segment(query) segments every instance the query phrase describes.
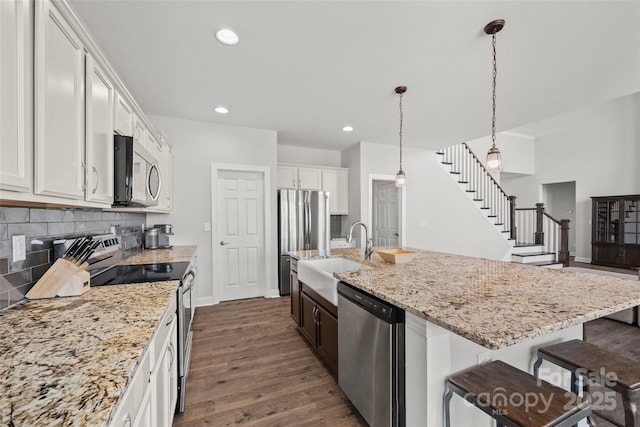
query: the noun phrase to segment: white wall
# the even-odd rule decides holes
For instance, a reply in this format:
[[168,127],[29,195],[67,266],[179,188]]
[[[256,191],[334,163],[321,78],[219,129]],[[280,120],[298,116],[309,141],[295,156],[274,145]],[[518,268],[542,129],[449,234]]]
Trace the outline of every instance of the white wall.
[[283,145],[277,145],[277,163],[287,163],[305,165],[341,167],[341,152],[334,150],[327,150],[315,149]]
[[638,172],[640,161],[640,111],[639,104],[640,95],[635,94],[600,105],[561,116],[531,125],[529,130],[523,128],[523,132],[536,131],[535,175],[528,177],[508,177],[503,174],[501,184],[507,193],[518,196],[518,207],[532,206],[541,201],[541,184],[576,181],[576,222],[570,226],[576,230],[576,260],[589,262],[591,257],[591,196],[640,194],[640,177]]
[[[173,212],[169,214],[147,214],[147,223],[173,223],[175,234],[170,242],[174,245],[198,245],[199,276],[195,293],[197,305],[211,304],[213,300],[213,290],[211,232],[204,232],[204,222],[212,222],[211,209],[211,163],[219,163],[266,166],[270,168],[271,176],[271,188],[267,197],[271,197],[271,236],[277,236],[276,206],[277,135],[275,131],[220,125],[212,123],[150,115],[149,119],[156,128],[164,131],[173,147]],[[271,243],[271,258],[266,260],[273,266],[271,277],[267,278],[267,288],[277,291],[277,241],[274,237]]]
[[[404,238],[404,246],[502,260],[509,251],[510,245],[467,196],[441,166],[438,157],[434,151],[408,147],[403,150],[403,168],[407,176],[406,199],[406,234]],[[367,221],[371,204],[368,187],[370,174],[395,176],[398,168],[398,150],[397,146],[360,142],[358,151],[355,147],[343,152],[343,167],[358,163],[355,154],[359,151],[360,172],[350,171],[350,181],[359,179],[359,216],[350,208],[349,223],[359,219]],[[352,196],[350,187],[350,200]]]
[[[535,174],[535,138],[525,135],[509,132],[501,132],[496,135],[496,147],[500,150],[503,162],[503,170],[500,176],[506,173],[529,174]],[[486,160],[486,154],[492,144],[491,136],[480,138],[466,143],[483,164]]]

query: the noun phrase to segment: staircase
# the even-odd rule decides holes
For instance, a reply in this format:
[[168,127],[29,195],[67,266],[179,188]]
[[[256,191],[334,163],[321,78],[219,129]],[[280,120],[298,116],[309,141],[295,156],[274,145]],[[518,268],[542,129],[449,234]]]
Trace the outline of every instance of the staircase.
[[561,269],[563,265],[568,266],[568,220],[559,221],[544,212],[544,204],[538,203],[535,208],[516,209],[516,197],[507,195],[502,188],[486,170],[483,164],[465,143],[441,149],[436,153],[440,158],[440,163],[466,194],[475,206],[481,210],[489,221],[496,226],[496,230],[512,245],[510,256],[511,262]]

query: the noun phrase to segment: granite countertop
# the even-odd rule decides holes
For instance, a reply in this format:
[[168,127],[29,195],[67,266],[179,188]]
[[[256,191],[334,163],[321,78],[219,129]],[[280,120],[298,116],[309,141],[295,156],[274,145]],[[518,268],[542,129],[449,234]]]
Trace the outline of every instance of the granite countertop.
[[165,263],[168,262],[189,262],[196,251],[197,246],[193,245],[194,246],[177,246],[167,249],[154,249],[141,251],[134,254],[122,261],[120,264],[134,265],[139,264]]
[[[93,287],[82,296],[27,301],[0,313],[0,326],[0,424],[7,425],[85,426],[105,424],[135,369],[179,284],[179,280],[127,285]],[[194,245],[170,249],[141,252],[135,255],[134,263],[189,261],[196,250]],[[120,264],[131,264],[127,258]]]
[[[344,256],[372,267],[349,273],[335,273],[335,277],[489,349],[500,349],[542,335],[614,313],[640,304],[640,283],[623,279],[537,267],[444,253],[415,250],[419,253],[409,264],[387,264],[375,253],[371,261],[361,261],[359,249],[332,250],[332,256]],[[295,258],[301,259],[317,257],[315,250],[292,253]]]

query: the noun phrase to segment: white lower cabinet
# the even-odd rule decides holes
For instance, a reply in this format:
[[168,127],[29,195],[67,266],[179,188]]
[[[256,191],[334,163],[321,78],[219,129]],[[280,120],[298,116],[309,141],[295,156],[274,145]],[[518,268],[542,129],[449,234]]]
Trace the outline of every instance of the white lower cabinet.
[[177,355],[177,301],[174,295],[154,334],[151,338],[135,372],[132,377],[109,420],[108,425],[114,427],[146,427],[150,426],[159,427],[171,427],[177,403],[177,380],[178,376]]
[[[152,397],[151,408],[154,419],[153,425],[159,427],[172,425],[177,400],[172,400],[172,396],[177,390],[177,383],[172,383],[174,371],[177,369],[177,340],[176,321],[174,321],[168,337],[163,346],[161,347],[162,351],[161,359],[156,365],[154,370],[151,375],[152,383],[155,382],[155,387],[151,387],[157,392]],[[175,373],[177,380],[177,371]]]

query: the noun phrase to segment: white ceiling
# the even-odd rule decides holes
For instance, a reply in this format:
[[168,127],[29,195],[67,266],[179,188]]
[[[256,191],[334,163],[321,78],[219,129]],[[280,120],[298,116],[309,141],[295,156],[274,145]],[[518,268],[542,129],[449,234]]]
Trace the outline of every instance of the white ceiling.
[[[640,91],[640,1],[479,1],[287,1],[69,0],[145,113],[251,127],[278,130],[278,143],[338,151],[360,141],[396,144],[398,139],[398,97],[393,88],[406,84],[404,141],[407,145],[436,148],[490,134],[491,110],[491,38],[482,32],[485,24],[496,18],[504,18],[507,24],[497,37],[498,69],[497,130],[505,130]],[[241,42],[233,47],[223,46],[213,37],[216,30],[225,27],[237,31]],[[216,105],[225,105],[232,111],[225,117],[212,112]],[[340,130],[347,123],[356,129],[349,135]]]

